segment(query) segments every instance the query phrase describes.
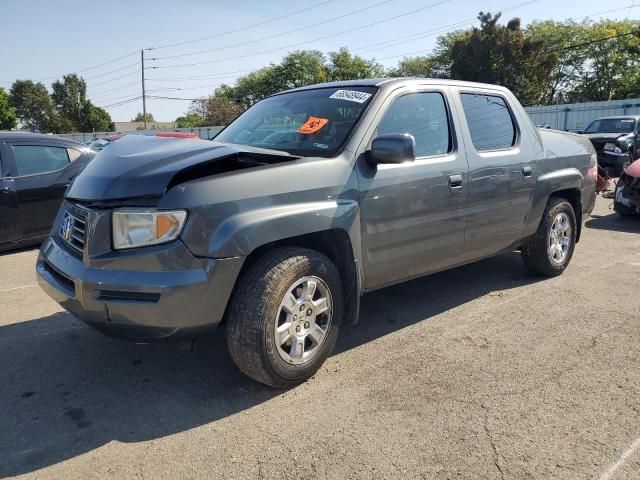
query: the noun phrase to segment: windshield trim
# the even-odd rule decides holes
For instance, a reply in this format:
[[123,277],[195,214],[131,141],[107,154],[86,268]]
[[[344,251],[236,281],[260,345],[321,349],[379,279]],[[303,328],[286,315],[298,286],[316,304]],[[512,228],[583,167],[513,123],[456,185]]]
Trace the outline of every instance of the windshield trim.
[[[283,151],[288,153],[293,156],[303,158],[313,157],[324,158],[335,158],[342,154],[365,114],[371,106],[380,90],[380,87],[376,85],[359,85],[350,87],[373,89],[371,98],[355,120],[349,132],[341,144],[333,150],[328,151],[329,155],[319,155],[322,151],[317,152],[313,151],[304,150],[293,152],[275,148],[260,147],[249,145],[236,144],[244,147],[257,148],[274,151]],[[273,94],[260,100],[239,115],[215,135],[211,140],[229,144],[234,142],[223,141],[216,139],[222,133],[250,109],[264,101],[274,97],[320,90],[341,89],[347,87],[342,85],[323,86],[323,87],[287,90]]]

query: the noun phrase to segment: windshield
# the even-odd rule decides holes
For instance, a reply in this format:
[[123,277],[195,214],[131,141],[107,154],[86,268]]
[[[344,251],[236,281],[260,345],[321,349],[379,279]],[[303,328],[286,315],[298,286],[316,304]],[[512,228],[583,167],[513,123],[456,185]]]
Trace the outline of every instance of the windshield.
[[293,155],[330,157],[335,156],[342,147],[357,122],[377,91],[377,87],[345,87],[343,88],[323,88],[287,93],[267,98],[254,105],[215,137],[215,141],[285,151]]
[[630,133],[634,131],[634,126],[635,122],[633,118],[612,118],[608,119],[599,119],[592,122],[585,131],[585,133]]

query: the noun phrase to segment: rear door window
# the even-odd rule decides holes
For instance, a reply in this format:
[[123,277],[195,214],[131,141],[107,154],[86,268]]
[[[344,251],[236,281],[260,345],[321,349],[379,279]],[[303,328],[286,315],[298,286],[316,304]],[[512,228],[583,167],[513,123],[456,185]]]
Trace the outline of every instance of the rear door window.
[[483,94],[461,93],[462,104],[474,147],[478,151],[498,150],[513,147],[516,142],[516,128],[510,111],[505,100],[499,96]]
[[12,145],[15,162],[17,167],[18,175],[22,176],[48,173],[60,170],[66,167],[69,163],[69,157],[67,149],[62,147],[27,145]]
[[452,147],[451,135],[449,125],[447,109],[443,95],[437,92],[421,92],[403,95],[395,99],[384,115],[378,126],[377,135],[393,133],[410,134],[415,138],[415,151],[416,157],[422,157],[442,155],[450,152]]

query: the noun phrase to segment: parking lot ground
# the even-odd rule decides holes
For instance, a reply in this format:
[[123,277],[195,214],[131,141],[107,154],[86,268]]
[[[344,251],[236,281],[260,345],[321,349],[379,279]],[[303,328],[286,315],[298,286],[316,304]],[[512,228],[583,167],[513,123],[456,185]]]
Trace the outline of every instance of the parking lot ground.
[[33,266],[37,250],[0,255],[0,477],[49,478],[231,478],[346,478],[619,479],[640,478],[640,220],[620,218],[609,210],[610,201],[599,198],[594,215],[586,224],[572,263],[564,275],[550,280],[528,276],[516,252],[365,295],[359,325],[343,329],[336,351],[312,381],[287,391],[272,390],[242,377],[230,362],[222,336],[200,341],[193,353],[168,344],[138,345],[107,339],[65,313],[34,284]]

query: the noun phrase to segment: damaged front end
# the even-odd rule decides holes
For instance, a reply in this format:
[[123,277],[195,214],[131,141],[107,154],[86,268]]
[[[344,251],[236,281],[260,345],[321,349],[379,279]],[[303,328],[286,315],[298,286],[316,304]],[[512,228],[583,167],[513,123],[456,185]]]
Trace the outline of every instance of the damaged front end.
[[620,177],[616,186],[615,193],[614,207],[615,211],[621,215],[640,215],[640,160],[639,160],[626,167]]

